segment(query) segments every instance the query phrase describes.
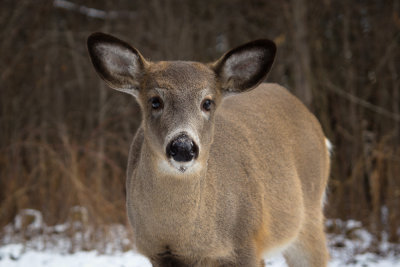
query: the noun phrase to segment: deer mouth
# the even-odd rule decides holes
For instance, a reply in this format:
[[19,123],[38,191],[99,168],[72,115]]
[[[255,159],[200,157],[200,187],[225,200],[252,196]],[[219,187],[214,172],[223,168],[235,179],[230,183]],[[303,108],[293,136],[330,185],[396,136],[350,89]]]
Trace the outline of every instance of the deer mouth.
[[158,165],[159,171],[165,174],[174,176],[189,175],[194,173],[198,173],[202,168],[202,163],[194,159],[188,162],[180,162],[176,161],[172,158],[166,159],[165,158],[158,161]]
[[194,165],[194,159],[188,162],[181,162],[175,161],[172,157],[169,161],[172,166],[179,171],[179,172],[184,173],[190,168]]

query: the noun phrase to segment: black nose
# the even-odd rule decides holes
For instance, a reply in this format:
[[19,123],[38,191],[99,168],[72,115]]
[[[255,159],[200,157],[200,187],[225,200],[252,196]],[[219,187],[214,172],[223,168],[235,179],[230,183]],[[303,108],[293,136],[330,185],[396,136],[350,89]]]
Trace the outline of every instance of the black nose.
[[186,162],[190,161],[198,156],[198,147],[193,140],[189,138],[186,134],[181,134],[169,143],[166,149],[166,152],[168,157],[172,157],[175,161],[182,162]]

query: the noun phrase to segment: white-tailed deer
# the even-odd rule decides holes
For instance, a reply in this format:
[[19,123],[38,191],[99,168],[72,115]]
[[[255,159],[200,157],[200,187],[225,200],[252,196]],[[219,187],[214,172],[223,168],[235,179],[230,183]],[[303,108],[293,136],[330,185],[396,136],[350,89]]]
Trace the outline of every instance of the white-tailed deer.
[[271,67],[276,51],[275,43],[268,40],[257,40],[238,47],[224,54],[219,60],[208,64],[184,61],[149,62],[134,48],[117,38],[101,33],[93,33],[88,40],[88,48],[92,62],[98,74],[112,88],[133,95],[141,107],[142,121],[131,146],[127,174],[127,209],[129,219],[134,231],[135,243],[139,252],[148,257],[154,266],[263,266],[263,257],[275,251],[282,252],[289,266],[326,266],[328,255],[323,227],[323,199],[329,173],[330,162],[326,139],[319,123],[303,104],[285,89],[276,84],[261,84]]

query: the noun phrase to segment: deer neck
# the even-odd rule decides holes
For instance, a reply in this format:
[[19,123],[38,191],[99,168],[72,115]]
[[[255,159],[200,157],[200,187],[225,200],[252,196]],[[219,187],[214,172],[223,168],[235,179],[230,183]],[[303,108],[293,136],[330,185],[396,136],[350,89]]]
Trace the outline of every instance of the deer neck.
[[142,154],[138,166],[136,174],[136,180],[142,190],[139,190],[140,198],[148,204],[155,213],[162,214],[163,212],[171,214],[175,211],[181,213],[193,216],[193,213],[199,210],[204,189],[207,169],[207,164],[193,171],[189,170],[183,173],[171,168],[165,160],[160,155],[156,154],[145,139],[142,149]]

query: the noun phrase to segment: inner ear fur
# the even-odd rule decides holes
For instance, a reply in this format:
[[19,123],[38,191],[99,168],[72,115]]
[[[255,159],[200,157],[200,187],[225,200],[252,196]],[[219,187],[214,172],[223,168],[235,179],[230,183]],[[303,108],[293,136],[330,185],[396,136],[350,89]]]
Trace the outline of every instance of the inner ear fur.
[[134,48],[127,43],[117,38],[107,34],[97,32],[90,35],[87,41],[87,45],[90,57],[94,67],[98,74],[111,88],[131,94],[136,95],[139,88],[140,80],[145,70],[145,66],[148,64],[136,48]]
[[233,49],[226,53],[218,60],[212,64],[212,66],[221,84],[223,93],[237,93],[250,90],[254,88],[262,82],[266,77],[273,63],[276,52],[276,46],[273,41],[265,39],[260,39],[245,44]]

